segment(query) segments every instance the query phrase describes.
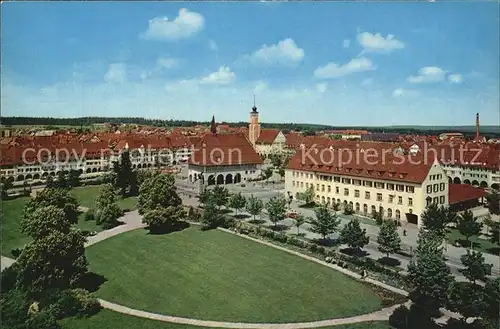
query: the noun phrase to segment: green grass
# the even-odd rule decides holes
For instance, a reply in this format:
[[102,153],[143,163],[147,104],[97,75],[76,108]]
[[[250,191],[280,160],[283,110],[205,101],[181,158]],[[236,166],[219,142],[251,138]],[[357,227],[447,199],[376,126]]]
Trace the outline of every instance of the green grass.
[[460,242],[464,243],[464,247],[470,248],[470,242],[472,242],[474,250],[492,254],[499,255],[499,247],[496,245],[485,239],[480,238],[475,236],[469,238],[469,244],[465,246],[466,237],[461,234],[456,228],[450,228],[448,231],[448,243],[455,245],[454,244],[456,240],[460,240]]
[[273,248],[217,230],[202,232],[197,226],[185,230],[164,235],[150,235],[144,230],[137,230],[119,235],[88,248],[86,253],[90,263],[90,270],[107,278],[96,293],[98,297],[130,307],[157,313],[208,320],[256,322],[290,322],[318,320],[351,316],[367,313],[382,308],[378,296],[366,286],[332,269]]
[[[202,327],[174,324],[158,321],[136,317],[115,312],[104,309],[97,314],[88,318],[76,318],[64,319],[61,323],[63,329],[86,329],[90,328],[95,329],[113,329],[117,328],[124,329],[201,329]],[[385,322],[363,322],[361,323],[328,327],[324,327],[324,329],[388,329],[392,328]]]
[[[95,201],[100,192],[100,185],[90,185],[92,186],[78,187],[71,190],[71,194],[78,200],[81,206],[89,208],[93,208],[95,205]],[[137,197],[131,197],[123,199],[117,195],[117,203],[120,208],[125,209],[135,209],[137,202]]]

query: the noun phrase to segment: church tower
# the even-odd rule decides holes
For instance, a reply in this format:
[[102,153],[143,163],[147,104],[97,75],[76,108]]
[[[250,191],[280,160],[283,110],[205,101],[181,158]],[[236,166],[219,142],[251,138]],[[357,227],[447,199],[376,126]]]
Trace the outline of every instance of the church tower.
[[217,134],[217,129],[214,114],[211,121],[210,130],[213,135],[215,135]]
[[255,143],[259,137],[260,133],[259,114],[259,113],[255,104],[255,94],[254,96],[254,106],[252,107],[252,111],[250,112],[249,123],[249,141],[254,145],[256,144]]

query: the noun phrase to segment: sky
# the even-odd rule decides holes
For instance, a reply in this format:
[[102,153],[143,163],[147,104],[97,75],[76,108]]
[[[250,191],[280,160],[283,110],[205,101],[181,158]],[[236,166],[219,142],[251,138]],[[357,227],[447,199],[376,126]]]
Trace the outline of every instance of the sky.
[[1,110],[3,116],[42,116],[65,117],[96,116],[124,116],[207,121],[215,114],[217,121],[247,121],[255,97],[261,122],[288,122],[324,124],[336,126],[403,125],[475,125],[475,113],[480,112],[481,124],[500,125],[499,90],[499,7],[499,2],[437,2],[206,2],[2,2]]

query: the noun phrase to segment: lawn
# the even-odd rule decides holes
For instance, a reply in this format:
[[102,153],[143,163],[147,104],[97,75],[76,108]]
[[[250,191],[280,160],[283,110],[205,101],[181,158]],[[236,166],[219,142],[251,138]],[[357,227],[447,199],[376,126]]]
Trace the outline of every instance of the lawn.
[[[90,328],[95,329],[116,329],[114,328],[126,329],[202,329],[202,327],[174,324],[126,315],[108,310],[104,309],[97,314],[89,318],[72,318],[61,321],[62,327],[64,329],[86,329]],[[389,325],[384,322],[363,322],[361,323],[346,325],[342,325],[331,327],[324,327],[324,329],[390,329]]]
[[[15,199],[2,202],[2,210],[1,235],[2,239],[1,246],[1,254],[8,257],[12,257],[11,249],[21,248],[30,241],[30,238],[22,233],[20,227],[20,223],[23,217],[23,211],[25,204],[29,199],[29,196]],[[95,224],[95,221],[85,221],[83,213],[78,216],[78,222],[75,226],[80,229],[91,231],[102,231],[101,227]]]
[[448,243],[455,245],[454,244],[457,239],[461,245],[465,247],[470,248],[470,244],[472,241],[474,250],[492,254],[499,255],[500,251],[498,246],[485,239],[482,239],[476,236],[470,238],[468,244],[466,241],[466,237],[461,234],[456,228],[450,228],[448,231]]
[[200,231],[198,227],[192,227],[182,231],[163,235],[150,235],[144,230],[135,230],[104,241],[88,248],[86,252],[92,271],[103,276],[106,280],[95,293],[100,298],[134,308],[164,314],[208,320],[256,322],[286,322],[309,321],[352,316],[367,313],[381,308],[381,302],[375,293],[366,286],[332,269],[273,248],[218,230]]
[[[99,194],[100,189],[100,185],[90,185],[92,186],[78,187],[71,190],[71,194],[78,200],[81,206],[89,208],[93,208],[95,205],[95,200]],[[117,195],[117,203],[120,208],[124,209],[128,209],[130,210],[135,208],[137,203],[137,197],[130,197],[123,199]]]

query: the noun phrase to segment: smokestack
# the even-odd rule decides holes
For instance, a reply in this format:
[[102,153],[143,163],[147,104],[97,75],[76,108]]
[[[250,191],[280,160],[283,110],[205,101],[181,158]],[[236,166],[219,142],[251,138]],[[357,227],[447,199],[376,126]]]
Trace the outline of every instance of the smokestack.
[[480,139],[480,126],[479,113],[476,113],[476,134],[475,139],[478,140]]

